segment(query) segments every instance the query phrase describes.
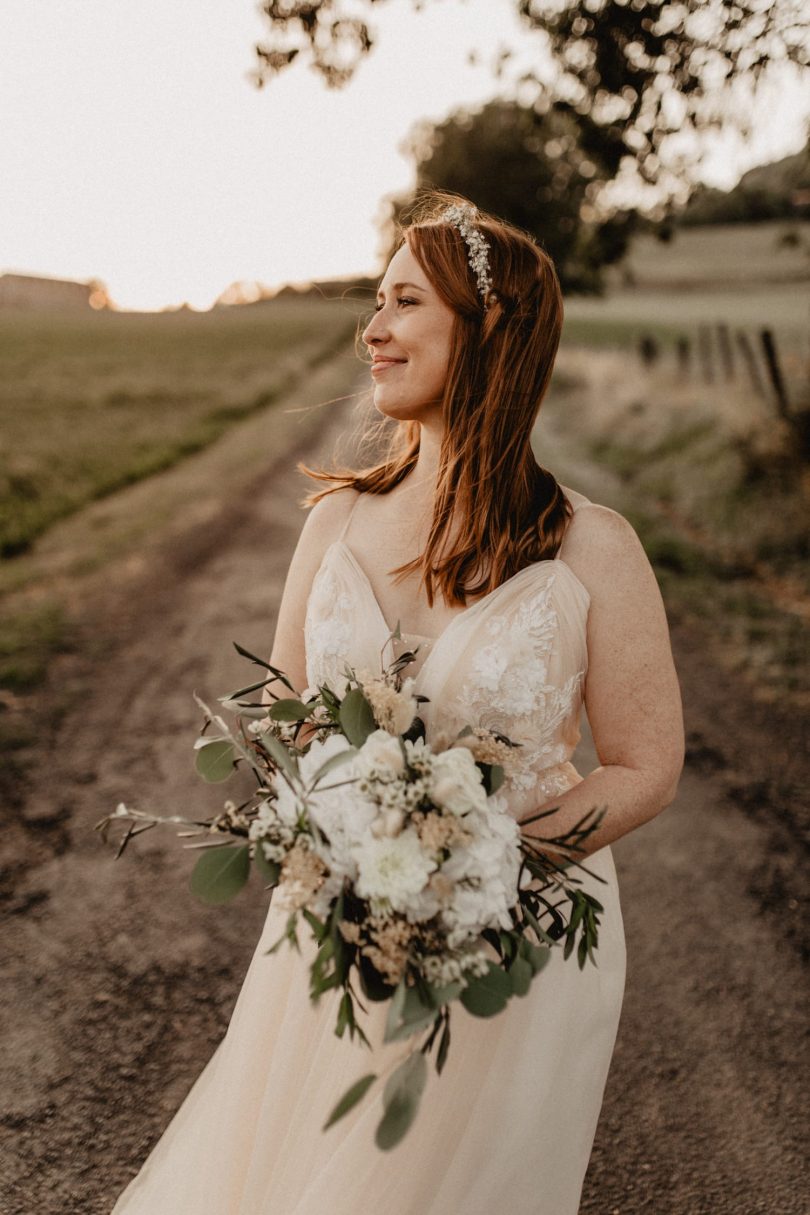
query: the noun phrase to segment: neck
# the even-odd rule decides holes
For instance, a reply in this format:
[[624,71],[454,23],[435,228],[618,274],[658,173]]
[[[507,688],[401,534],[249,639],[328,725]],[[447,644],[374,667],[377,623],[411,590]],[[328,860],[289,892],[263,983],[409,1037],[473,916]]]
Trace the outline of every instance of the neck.
[[441,423],[432,421],[420,422],[420,446],[416,463],[408,478],[414,489],[420,488],[425,496],[432,500],[435,492],[438,475],[442,436]]

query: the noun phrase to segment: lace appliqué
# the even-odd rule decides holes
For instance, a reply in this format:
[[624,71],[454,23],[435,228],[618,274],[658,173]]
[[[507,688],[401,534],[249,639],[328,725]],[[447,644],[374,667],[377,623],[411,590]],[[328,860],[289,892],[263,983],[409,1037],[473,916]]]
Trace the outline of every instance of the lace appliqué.
[[313,582],[305,619],[305,648],[307,659],[307,681],[311,688],[326,683],[337,690],[344,684],[344,671],[351,649],[353,633],[351,597],[326,563],[321,568]]
[[506,614],[494,613],[484,627],[489,639],[471,659],[469,672],[453,702],[453,714],[459,720],[500,732],[523,746],[514,749],[505,782],[518,792],[531,792],[545,799],[569,788],[573,768],[567,761],[572,748],[562,734],[568,720],[580,710],[584,669],[573,674],[560,686],[549,681],[549,667],[554,644],[559,634],[559,620],[552,600],[555,578],[552,573],[543,588]]

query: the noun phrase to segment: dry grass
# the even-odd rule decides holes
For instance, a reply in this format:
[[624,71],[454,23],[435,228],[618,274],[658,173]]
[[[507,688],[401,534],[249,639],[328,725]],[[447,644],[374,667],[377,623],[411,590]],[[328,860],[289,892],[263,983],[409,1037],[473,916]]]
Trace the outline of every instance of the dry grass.
[[[799,455],[791,431],[778,421],[771,407],[748,393],[741,384],[712,389],[676,381],[668,374],[646,372],[637,361],[611,352],[564,355],[559,383],[544,411],[545,419],[538,431],[538,453],[565,482],[626,515],[636,528],[653,563],[670,611],[700,624],[715,655],[727,668],[745,673],[761,699],[788,698],[798,709],[810,708],[810,672],[807,661],[807,630],[810,619],[810,539],[806,522],[810,514],[810,469]],[[570,385],[574,367],[580,384]]]
[[213,441],[233,423],[268,405],[307,371],[348,340],[355,327],[355,306],[349,303],[285,300],[254,307],[203,313],[138,314],[91,313],[77,315],[0,313],[0,454],[0,556],[21,554],[56,520],[95,499],[167,467]]

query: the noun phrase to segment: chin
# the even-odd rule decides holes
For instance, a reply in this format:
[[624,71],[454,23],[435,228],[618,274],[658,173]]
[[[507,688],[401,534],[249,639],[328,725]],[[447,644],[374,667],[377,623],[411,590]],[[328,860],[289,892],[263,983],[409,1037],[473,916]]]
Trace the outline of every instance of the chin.
[[415,404],[411,401],[391,399],[386,399],[385,393],[374,393],[373,406],[382,415],[396,421],[410,421],[423,422],[427,420],[430,415],[442,407],[435,402]]

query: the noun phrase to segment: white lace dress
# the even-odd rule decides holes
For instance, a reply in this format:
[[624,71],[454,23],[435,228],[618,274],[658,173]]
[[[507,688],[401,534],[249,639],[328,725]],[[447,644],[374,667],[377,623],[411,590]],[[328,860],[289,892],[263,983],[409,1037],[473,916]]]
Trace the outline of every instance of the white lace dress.
[[[283,934],[287,913],[273,904],[225,1037],[147,1162],[114,1207],[114,1215],[479,1215],[576,1215],[619,1020],[626,954],[612,853],[605,847],[589,859],[589,868],[605,880],[587,882],[605,908],[596,965],[581,970],[558,951],[524,998],[513,999],[502,1014],[482,1020],[453,1004],[449,1058],[440,1077],[432,1061],[416,1121],[397,1149],[382,1153],[373,1142],[381,1111],[381,1085],[375,1085],[358,1106],[325,1133],[321,1129],[335,1103],[353,1081],[371,1070],[379,1073],[403,1055],[403,1043],[382,1044],[386,1007],[365,1001],[369,1014],[363,1023],[375,1051],[334,1034],[339,991],[324,996],[316,1010],[309,1002],[307,963],[313,952],[301,933],[303,957],[283,947],[269,958],[264,951]],[[436,640],[405,635],[403,642],[421,644],[416,676],[427,734],[483,723],[522,743],[520,762],[501,791],[503,810],[519,817],[582,779],[569,760],[577,743],[585,671],[588,593],[569,566],[558,558],[529,566],[456,616]],[[378,669],[381,649],[390,633],[367,578],[342,536],[328,549],[312,587],[305,624],[308,684],[339,679],[346,661],[357,668]]]

